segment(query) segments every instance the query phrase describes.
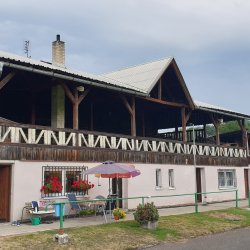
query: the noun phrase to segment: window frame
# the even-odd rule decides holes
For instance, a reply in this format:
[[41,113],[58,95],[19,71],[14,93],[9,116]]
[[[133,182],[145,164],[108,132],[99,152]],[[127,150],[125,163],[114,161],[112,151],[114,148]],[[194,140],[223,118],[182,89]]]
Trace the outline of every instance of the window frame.
[[169,189],[175,189],[174,182],[174,170],[172,169],[168,169],[168,175],[169,185]]
[[[84,194],[88,194],[88,191],[80,191],[76,190],[72,191],[67,190],[67,185],[69,185],[68,189],[72,184],[73,186],[73,181],[77,181],[78,179],[82,179],[88,181],[88,176],[83,174],[78,173],[81,172],[85,171],[89,168],[85,166],[43,166],[42,169],[42,186],[46,185],[47,181],[51,176],[56,177],[60,176],[59,177],[58,181],[59,180],[62,184],[63,187],[62,192],[56,193],[52,193],[44,194],[44,192],[41,192],[41,197],[46,199],[47,198],[52,198],[50,197],[57,198],[65,198],[70,193],[75,193],[77,197],[78,196],[83,196]],[[71,183],[67,183],[67,172],[69,172],[73,173],[74,178],[69,182]],[[44,175],[47,175],[46,172],[50,173],[47,177]]]
[[161,189],[162,188],[161,175],[161,169],[156,169],[155,174],[156,172],[156,189]]
[[[221,189],[232,189],[237,188],[237,181],[236,170],[234,169],[218,169],[218,188]],[[232,175],[232,177],[227,177],[227,173],[231,173]],[[223,173],[223,177],[220,177],[220,173]],[[232,185],[228,185],[231,181],[232,183]],[[223,183],[224,183],[224,185],[220,185]],[[222,178],[224,179],[219,179]]]

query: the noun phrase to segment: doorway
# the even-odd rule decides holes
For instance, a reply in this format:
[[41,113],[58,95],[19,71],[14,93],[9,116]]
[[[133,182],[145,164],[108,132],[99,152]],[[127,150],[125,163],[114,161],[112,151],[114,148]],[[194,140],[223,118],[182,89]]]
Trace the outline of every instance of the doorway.
[[6,166],[0,165],[0,223],[3,222],[9,222],[10,220],[10,166]]
[[[201,170],[200,168],[196,168],[196,181],[197,191],[195,192],[200,193],[202,192],[201,183]],[[197,200],[198,202],[202,202],[202,195],[200,194],[197,195]]]
[[249,196],[248,192],[249,188],[249,183],[248,172],[249,170],[248,169],[244,169],[244,176],[245,190],[245,197],[248,198]]
[[[122,198],[122,178],[112,178],[112,194],[114,194],[118,195],[118,198]],[[119,208],[122,208],[122,200],[118,200],[118,204]]]

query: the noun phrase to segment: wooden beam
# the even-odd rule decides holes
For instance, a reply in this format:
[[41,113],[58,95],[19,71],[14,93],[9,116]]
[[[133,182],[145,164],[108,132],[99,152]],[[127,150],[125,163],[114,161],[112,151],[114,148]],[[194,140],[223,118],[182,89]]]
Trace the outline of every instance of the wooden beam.
[[187,99],[190,105],[190,107],[193,111],[195,109],[195,105],[194,107],[193,101],[189,92],[186,85],[184,80],[179,69],[177,64],[174,59],[173,59],[171,63],[173,66],[177,77],[181,85]]
[[120,94],[120,96],[123,102],[130,114],[131,115],[133,115],[133,112],[131,107],[124,95]]
[[182,138],[182,139],[185,143],[187,140],[186,125],[186,119],[185,108],[181,108],[181,112],[182,124],[182,135],[183,133]]
[[160,78],[158,85],[158,99],[161,100],[162,100],[162,78]]
[[76,87],[74,85],[74,96],[73,111],[73,129],[77,129],[77,130],[79,129],[79,125],[78,110],[78,105],[79,107],[78,100],[78,91]]
[[242,121],[238,120],[237,120],[242,132],[242,146],[245,147],[246,147],[247,139],[245,125],[245,119],[240,120]]
[[132,136],[136,136],[136,126],[135,111],[135,97],[132,97],[132,108],[131,123],[131,134]]
[[0,83],[0,90],[15,76],[18,71],[14,69],[14,70],[11,71]]
[[219,145],[220,145],[219,128],[220,124],[220,122],[218,120],[218,116],[217,114],[215,120],[211,113],[209,113],[210,119],[211,119],[213,124],[214,124],[216,135],[216,144]]
[[185,108],[181,108],[181,114],[182,124],[183,140],[184,141],[186,142],[187,140],[187,138],[186,125],[189,119],[192,112],[192,110],[191,110],[186,114]]
[[132,105],[131,107],[124,95],[120,94],[120,96],[126,107],[130,114],[131,118],[131,134],[132,136],[136,136],[136,127],[135,110],[135,98],[133,95],[132,100]]
[[206,124],[203,125],[204,129],[204,138],[207,139],[207,129]]
[[145,114],[143,110],[142,115],[142,136],[145,137]]
[[35,94],[36,93],[32,92],[31,97],[31,124],[34,125],[35,125]]
[[91,101],[91,105],[90,109],[91,107],[90,112],[91,112],[90,117],[90,131],[93,131],[93,101]]
[[64,82],[60,81],[60,83],[64,90],[66,94],[72,103],[73,104],[75,104],[76,101],[70,90],[69,90],[67,86]]
[[185,104],[175,103],[164,101],[157,99],[149,97],[136,96],[139,98],[150,101],[162,104],[172,106],[181,107],[190,108],[188,109],[192,108],[190,106]]
[[79,96],[78,100],[78,104],[82,103],[81,102],[86,96],[92,88],[92,86],[88,87],[90,88],[85,89],[85,91]]

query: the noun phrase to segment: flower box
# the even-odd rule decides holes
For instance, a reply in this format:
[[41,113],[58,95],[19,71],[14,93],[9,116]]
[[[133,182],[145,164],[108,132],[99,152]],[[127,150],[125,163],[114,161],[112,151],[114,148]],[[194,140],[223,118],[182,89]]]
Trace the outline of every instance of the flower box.
[[156,229],[158,226],[158,221],[149,221],[146,223],[140,223],[140,227],[144,229]]

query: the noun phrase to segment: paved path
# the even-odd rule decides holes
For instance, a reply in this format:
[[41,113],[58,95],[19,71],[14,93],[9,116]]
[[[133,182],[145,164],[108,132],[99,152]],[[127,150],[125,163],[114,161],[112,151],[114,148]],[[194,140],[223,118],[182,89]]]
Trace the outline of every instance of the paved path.
[[[59,219],[51,224],[41,224],[37,226],[34,226],[30,223],[25,223],[18,227],[16,226],[12,226],[11,223],[0,223],[0,236],[7,236],[24,234],[35,233],[40,231],[55,230],[59,229],[60,225]],[[65,219],[63,226],[64,228],[68,228],[81,227],[88,226],[101,225],[106,223],[105,218],[100,216],[97,216],[95,221],[94,217],[86,218],[75,218]],[[159,209],[160,216],[165,216],[182,214],[193,213],[195,212],[195,206],[187,206],[185,207],[179,207],[173,208]],[[233,202],[228,202],[211,204],[204,206],[199,204],[199,212],[203,212],[212,210],[216,210],[223,209],[231,207],[235,207],[235,201]],[[239,201],[239,207],[244,207],[248,206],[248,200]],[[134,220],[133,212],[127,212],[127,220]],[[111,218],[111,223],[119,223],[112,219]],[[109,214],[107,217],[109,224]]]
[[146,248],[146,249],[151,250],[163,250],[167,249],[172,250],[224,250],[234,250],[238,249],[243,250],[249,250],[250,248],[250,241],[249,237],[250,233],[250,229],[249,227],[247,228],[234,230],[223,233],[212,235],[205,236],[188,240],[187,242],[181,243],[170,243],[166,242],[165,244],[161,244],[153,247]]

